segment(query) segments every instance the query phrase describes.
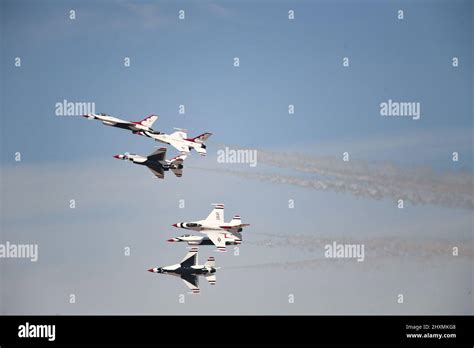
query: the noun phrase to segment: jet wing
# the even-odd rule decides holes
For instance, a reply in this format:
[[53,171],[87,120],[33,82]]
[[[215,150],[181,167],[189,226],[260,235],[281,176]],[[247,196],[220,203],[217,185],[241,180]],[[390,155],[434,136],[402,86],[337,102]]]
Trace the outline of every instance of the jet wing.
[[204,221],[212,223],[224,224],[224,205],[222,204],[214,204],[215,207]]
[[189,147],[180,141],[170,140],[170,145],[171,145],[177,149],[178,151],[188,153],[190,152]]
[[199,293],[199,285],[198,278],[196,275],[190,274],[183,274],[182,273],[181,278],[188,288],[194,293]]
[[218,249],[220,251],[225,251],[226,244],[225,241],[225,237],[223,233],[212,231],[204,231],[204,232]]
[[183,267],[189,267],[197,265],[198,261],[197,259],[198,249],[196,248],[192,248],[185,256],[181,262],[180,261],[180,266]]
[[164,179],[164,172],[163,167],[155,166],[147,166],[153,174],[157,177],[161,179]]
[[187,134],[186,134],[185,130],[177,128],[174,128],[178,130],[179,131],[174,132],[171,134],[169,135],[172,137],[181,139],[185,139],[187,138]]
[[163,161],[166,155],[166,148],[159,148],[147,157],[149,159],[147,160],[155,161],[159,161],[157,162]]

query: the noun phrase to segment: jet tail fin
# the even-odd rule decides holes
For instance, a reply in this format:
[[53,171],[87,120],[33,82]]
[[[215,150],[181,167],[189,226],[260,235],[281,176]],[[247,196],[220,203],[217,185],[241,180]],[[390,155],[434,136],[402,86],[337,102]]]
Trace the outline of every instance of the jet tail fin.
[[177,177],[182,177],[182,171],[183,173],[182,169],[171,169],[171,170],[175,175]]
[[198,143],[202,143],[208,139],[212,134],[213,133],[205,132],[193,138],[189,138],[185,140],[187,140]]
[[231,231],[229,232],[236,231],[241,232],[243,227],[250,226],[249,224],[242,224],[241,219],[242,218],[238,215],[235,215],[231,221],[226,225],[221,225],[220,228],[222,228]]
[[154,123],[158,118],[158,116],[153,114],[151,114],[142,120],[137,123],[139,123],[144,126],[151,128]]
[[232,225],[240,225],[241,223],[241,217],[239,215],[235,215],[232,220],[231,220],[229,224]]
[[212,275],[206,275],[205,277],[207,281],[208,281],[210,285],[215,285],[216,283],[216,275],[214,274],[210,274]]
[[181,177],[183,172],[183,163],[187,156],[186,154],[182,154],[180,155],[175,157],[169,160],[170,165],[170,169],[177,177]]
[[214,268],[216,266],[215,259],[215,258],[211,256],[211,258],[210,256],[205,264],[206,267],[210,267]]

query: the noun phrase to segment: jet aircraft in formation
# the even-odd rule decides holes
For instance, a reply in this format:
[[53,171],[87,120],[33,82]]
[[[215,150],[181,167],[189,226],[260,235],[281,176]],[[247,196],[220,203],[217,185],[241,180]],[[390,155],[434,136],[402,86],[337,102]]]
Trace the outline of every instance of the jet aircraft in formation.
[[188,153],[193,149],[197,152],[202,156],[205,156],[207,152],[205,142],[212,134],[207,132],[193,138],[188,138],[187,135],[186,130],[175,128],[176,131],[174,133],[168,134],[158,132],[154,132],[146,131],[140,132],[141,135],[145,135],[157,141],[167,144],[171,145],[181,152]]
[[[205,245],[213,245],[217,247],[216,251],[226,251],[226,245],[238,245],[242,243],[242,234],[243,228],[250,225],[241,223],[241,216],[235,215],[232,220],[226,223],[224,219],[224,204],[213,204],[214,208],[205,220],[175,223],[174,227],[181,228],[198,232],[203,235],[195,235],[187,234],[169,239],[170,242],[184,242],[193,247],[180,263],[168,266],[150,268],[148,272],[173,275],[180,277],[188,287],[195,294],[200,292],[199,285],[199,276],[204,276],[212,286],[217,282],[215,273],[217,269],[214,257],[209,257],[205,264],[199,266],[198,259],[198,246]],[[213,134],[208,132],[192,138],[188,138],[186,130],[175,128],[175,132],[167,134],[156,131],[151,127],[158,118],[158,115],[150,115],[141,121],[127,121],[102,113],[98,114],[92,113],[83,116],[89,119],[99,120],[106,125],[128,130],[135,134],[146,136],[155,140],[172,146],[178,150],[180,154],[170,159],[166,159],[166,148],[160,148],[147,156],[127,153],[115,155],[117,159],[125,160],[148,167],[157,178],[163,179],[165,171],[172,171],[178,178],[183,175],[183,163],[189,153],[193,149],[202,156],[206,156],[207,148],[204,142]]]
[[178,177],[182,177],[183,167],[183,161],[188,157],[184,154],[179,155],[170,159],[165,159],[166,155],[166,148],[160,148],[155,151],[151,154],[147,156],[143,156],[135,154],[127,154],[129,153],[115,155],[112,157],[123,160],[128,160],[133,163],[141,165],[144,165],[149,168],[156,177],[162,179],[164,178],[164,172],[170,170]]
[[154,173],[156,177],[164,179],[164,171],[170,170],[178,177],[182,176],[183,163],[192,148],[202,156],[205,156],[207,152],[205,142],[212,134],[207,132],[193,138],[188,138],[185,130],[176,128],[176,132],[169,134],[162,133],[151,128],[159,116],[153,114],[148,116],[141,121],[128,121],[103,113],[96,114],[91,113],[82,116],[88,119],[100,120],[105,125],[115,127],[132,131],[133,134],[143,135],[158,141],[172,146],[181,152],[179,155],[169,160],[165,160],[166,152],[166,148],[161,148],[146,157],[134,154],[127,153],[113,156],[116,158],[130,161],[137,164],[141,164],[146,166]]
[[159,116],[151,114],[141,121],[128,121],[120,119],[104,113],[95,114],[91,113],[82,116],[88,119],[94,119],[102,121],[102,124],[115,127],[129,130],[136,134],[140,132],[146,131],[153,132],[152,126]]
[[211,286],[216,284],[216,277],[215,273],[217,269],[214,257],[209,257],[206,263],[202,265],[198,264],[198,248],[192,248],[185,256],[180,263],[162,267],[155,267],[148,270],[149,272],[161,274],[166,274],[180,277],[193,294],[196,294],[200,292],[199,285],[199,280],[198,276],[204,276]]
[[206,278],[211,284],[215,284],[216,279],[214,273],[216,268],[214,258],[210,257],[205,265],[198,265],[197,258],[198,246],[209,245],[213,245],[217,246],[217,251],[225,251],[225,245],[238,245],[242,243],[242,235],[243,227],[249,226],[249,224],[242,224],[240,217],[236,215],[230,222],[224,223],[224,204],[213,204],[214,208],[206,219],[192,222],[182,222],[173,224],[172,226],[200,232],[205,236],[187,234],[179,237],[175,237],[168,240],[170,242],[184,242],[193,247],[180,264],[163,267],[156,267],[148,270],[154,273],[165,273],[180,276],[193,293],[199,293],[199,289],[197,275],[204,274]]
[[242,233],[244,227],[249,226],[249,224],[242,224],[241,219],[239,215],[235,215],[229,223],[224,222],[224,204],[213,204],[214,208],[206,219],[197,221],[176,223],[171,226],[196,231],[205,234],[205,237],[186,235],[169,239],[170,242],[186,242],[190,245],[214,245],[217,247],[217,251],[226,251],[226,245],[232,245],[241,244],[242,240],[241,231]]

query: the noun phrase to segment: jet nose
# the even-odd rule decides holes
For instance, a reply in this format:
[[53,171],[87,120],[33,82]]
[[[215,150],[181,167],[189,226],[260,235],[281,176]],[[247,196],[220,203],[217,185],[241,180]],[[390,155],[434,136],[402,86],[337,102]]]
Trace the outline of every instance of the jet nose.
[[120,159],[120,155],[114,155],[113,157],[117,159]]
[[171,238],[166,241],[170,242],[177,242],[177,239],[175,238]]
[[150,268],[152,269],[148,269],[148,272],[150,272],[154,273],[154,268]]
[[178,224],[176,223],[171,226],[175,227],[178,227]]

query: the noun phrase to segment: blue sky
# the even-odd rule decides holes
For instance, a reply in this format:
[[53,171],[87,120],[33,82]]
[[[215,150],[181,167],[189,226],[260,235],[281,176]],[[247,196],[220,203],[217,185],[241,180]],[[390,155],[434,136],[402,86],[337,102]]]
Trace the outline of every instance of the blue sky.
[[[215,133],[212,141],[258,147],[288,148],[297,145],[322,145],[327,142],[343,142],[349,145],[375,137],[415,137],[424,132],[464,134],[458,145],[470,159],[469,133],[465,136],[472,124],[472,29],[470,3],[458,1],[412,2],[295,2],[238,2],[134,2],[3,1],[3,69],[5,92],[4,114],[9,116],[9,132],[4,133],[4,155],[22,149],[33,161],[54,160],[61,161],[103,155],[97,152],[97,141],[84,142],[84,138],[93,138],[116,147],[131,142],[128,136],[86,123],[81,119],[59,119],[54,116],[54,105],[61,100],[95,102],[98,110],[129,119],[139,119],[150,113],[160,114],[157,129],[170,132],[173,127],[187,128],[193,134],[208,130]],[[421,119],[417,121],[381,118],[378,104],[389,99],[421,102]],[[396,19],[396,10],[403,7],[406,17],[402,22]],[[296,10],[296,21],[286,19],[288,8]],[[186,9],[186,21],[178,21],[178,9]],[[459,58],[460,66],[454,69],[450,66],[453,55]],[[14,68],[13,58],[22,57],[22,68]],[[68,10],[76,9],[77,20],[69,21]],[[342,57],[350,57],[350,68],[342,68]],[[289,104],[295,104],[296,114],[291,116],[286,112]],[[184,104],[187,111],[185,116],[177,114],[179,104]],[[123,68],[123,57],[131,57],[131,67]],[[241,59],[241,68],[232,67],[234,56]],[[21,145],[17,140],[16,129],[21,129]],[[401,158],[411,151],[406,149]]]
[[[293,235],[350,240],[369,244],[376,238],[394,238],[416,244],[443,240],[447,250],[456,242],[472,248],[472,211],[432,205],[411,206],[400,212],[391,199],[373,200],[341,193],[257,181],[198,170],[192,167],[217,168],[216,153],[220,143],[275,152],[290,151],[306,156],[340,158],[343,151],[350,151],[352,161],[389,162],[402,168],[421,167],[443,172],[457,180],[462,169],[472,179],[472,84],[473,6],[471,1],[86,1],[5,1],[1,1],[1,72],[2,240],[39,243],[41,260],[35,264],[11,260],[1,261],[3,313],[247,314],[368,314],[406,313],[427,314],[472,313],[472,256],[453,260],[441,253],[429,258],[402,248],[393,256],[376,258],[378,250],[362,265],[349,263],[320,265],[303,269],[282,267],[288,263],[321,257],[319,251],[274,247],[279,239]],[[215,255],[222,268],[216,288],[210,289],[203,282],[201,298],[181,307],[174,299],[186,290],[179,280],[154,277],[144,271],[152,266],[172,264],[184,256],[185,246],[167,244],[165,240],[181,232],[169,227],[172,223],[206,217],[213,202],[225,202],[227,219],[237,212],[251,225],[241,249],[241,256]],[[125,152],[150,154],[158,144],[149,139],[78,117],[55,117],[56,102],[96,102],[96,111],[135,121],[153,112],[160,116],[153,128],[170,133],[174,127],[186,128],[191,137],[208,130],[215,134],[208,140],[209,154],[205,159],[191,153],[182,179],[169,176],[163,181],[152,180],[147,170],[112,159],[112,155]],[[421,102],[421,119],[380,117],[379,104],[387,100]],[[399,291],[407,293],[407,306],[399,307],[392,300]],[[74,308],[64,302],[70,292],[78,293],[79,302]],[[287,294],[297,293],[298,302],[289,308]],[[132,257],[124,259],[121,249],[132,245]],[[67,207],[70,198],[78,200],[74,212]],[[460,152],[460,162],[452,163],[451,152]],[[287,20],[288,9],[295,10],[295,21]],[[288,115],[288,104],[295,104],[296,115]],[[186,199],[186,209],[178,209],[178,199]],[[350,58],[350,68],[342,67],[343,56]],[[187,13],[184,22],[177,19],[181,8]],[[288,199],[295,199],[296,209],[288,210]],[[180,103],[186,106],[186,115],[177,114]],[[404,9],[405,20],[397,20],[398,9]],[[459,57],[459,68],[450,66],[453,57]],[[14,57],[21,57],[22,67],[14,67]],[[13,161],[17,150],[23,155],[20,163]],[[130,57],[132,66],[124,68],[123,58]],[[233,67],[233,57],[240,57],[240,68]],[[213,253],[210,248],[203,250],[202,260]],[[69,10],[76,10],[76,20],[69,20]],[[256,170],[266,170],[264,162]]]

